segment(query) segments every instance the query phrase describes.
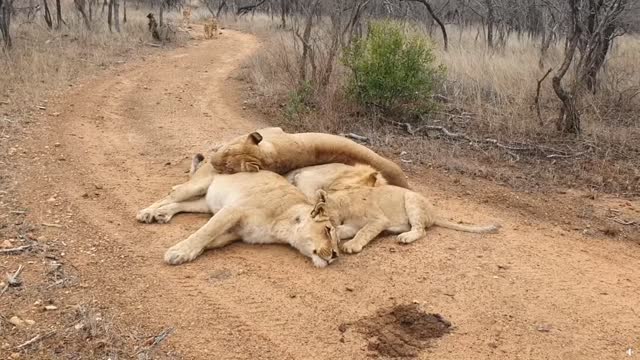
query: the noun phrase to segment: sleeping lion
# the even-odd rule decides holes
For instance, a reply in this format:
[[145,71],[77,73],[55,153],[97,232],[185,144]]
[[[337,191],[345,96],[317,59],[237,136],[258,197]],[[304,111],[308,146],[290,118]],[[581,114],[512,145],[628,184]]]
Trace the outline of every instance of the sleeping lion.
[[367,166],[359,167],[359,175],[363,181],[355,181],[351,180],[353,185],[345,184],[339,178],[325,189],[317,190],[318,201],[327,204],[326,210],[331,221],[336,227],[339,240],[352,239],[341,245],[341,250],[347,253],[357,253],[372,240],[384,231],[397,234],[400,243],[411,243],[426,236],[426,229],[435,225],[455,230],[476,233],[489,233],[496,232],[501,225],[471,226],[454,223],[439,217],[428,200],[423,196],[415,192],[400,187],[389,185],[376,185],[379,177],[376,170]]
[[[169,248],[163,257],[167,263],[175,265],[191,261],[201,254],[205,249],[218,248],[238,240],[255,244],[266,244],[277,243],[290,245],[312,260],[315,267],[325,267],[338,257],[337,238],[325,210],[326,204],[319,202],[314,204],[305,195],[279,175],[269,171],[246,172],[229,175],[216,174],[210,165],[202,164],[204,157],[200,153],[193,158],[190,174],[195,181],[176,186],[170,195],[138,214],[138,221],[145,221],[166,214],[170,214],[166,221],[176,212],[197,212],[214,214],[206,224],[186,239]],[[180,197],[193,192],[193,188],[197,188],[206,181],[210,182],[204,196],[189,199]]]
[[366,147],[343,137],[324,133],[298,133],[294,134],[286,133],[280,128],[267,128],[258,130],[247,135],[240,136],[218,147],[212,155],[210,160],[214,168],[220,173],[254,172],[260,170],[269,170],[283,175],[293,170],[309,166],[333,163],[342,163],[352,165],[358,163],[369,165],[379,171],[389,184],[405,188],[409,188],[406,176],[398,165],[383,157]]

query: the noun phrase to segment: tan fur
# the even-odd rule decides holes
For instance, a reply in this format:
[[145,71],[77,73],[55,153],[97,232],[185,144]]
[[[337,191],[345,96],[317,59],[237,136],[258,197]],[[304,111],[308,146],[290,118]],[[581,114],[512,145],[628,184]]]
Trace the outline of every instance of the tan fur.
[[[395,186],[385,185],[372,187],[359,185],[347,186],[339,180],[328,186],[328,192],[324,190],[318,190],[318,201],[326,202],[329,215],[332,223],[337,226],[337,234],[340,239],[354,238],[342,244],[342,250],[347,253],[357,253],[372,240],[384,231],[397,234],[400,243],[410,243],[426,236],[426,229],[435,225],[455,230],[476,233],[488,233],[499,230],[500,225],[478,226],[470,226],[453,223],[439,217],[428,200],[423,196],[415,192]],[[368,178],[375,182],[377,174],[374,170],[367,174],[363,173],[364,179]]]
[[217,19],[214,18],[210,20],[210,22],[205,24],[204,27],[204,34],[206,39],[211,39],[215,37],[217,37],[218,31],[218,24]]
[[317,133],[306,133],[290,134],[280,130],[276,131],[272,128],[258,130],[248,135],[240,136],[221,146],[211,157],[211,162],[216,170],[222,173],[251,172],[261,170],[269,170],[277,173],[283,174],[302,167],[332,163],[354,164],[358,163],[370,165],[381,173],[390,184],[408,188],[407,179],[399,166],[364,146],[343,137],[329,134]]
[[191,17],[191,8],[187,8],[182,11],[183,18],[183,22],[188,25],[190,23]]
[[[294,185],[304,193],[309,199],[315,199],[317,190],[322,189],[327,190],[329,186],[333,184],[335,190],[335,186],[348,187],[352,187],[357,185],[368,186],[377,186],[386,185],[387,181],[370,166],[361,164],[349,165],[338,163],[333,163],[329,164],[306,167],[289,172],[286,176],[287,181]],[[376,178],[368,177],[372,173],[378,174]]]
[[[207,224],[187,238],[167,250],[164,258],[167,263],[176,265],[193,260],[206,249],[221,247],[238,240],[250,243],[275,243],[288,244],[297,249],[304,255],[311,258],[315,266],[324,267],[337,258],[337,237],[325,211],[325,204],[321,202],[313,203],[305,195],[279,175],[268,171],[227,175],[217,174],[209,163],[202,163],[203,155],[195,155],[191,171],[191,180],[174,188],[168,196],[140,212],[137,217],[140,222],[162,221],[166,222],[177,212],[209,212],[214,214]],[[206,197],[202,197],[201,184],[208,181],[210,184],[206,190]]]

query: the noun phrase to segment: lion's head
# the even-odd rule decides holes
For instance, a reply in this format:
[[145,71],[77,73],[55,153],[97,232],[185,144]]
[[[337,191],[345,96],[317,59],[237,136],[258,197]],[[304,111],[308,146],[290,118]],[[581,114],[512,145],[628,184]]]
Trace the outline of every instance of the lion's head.
[[337,259],[339,255],[338,246],[338,241],[335,229],[331,224],[326,212],[326,204],[318,201],[310,213],[307,207],[292,219],[292,224],[293,232],[290,236],[296,240],[291,244],[304,255],[311,258],[315,266],[321,268],[328,265]]
[[263,168],[263,154],[258,145],[262,141],[263,137],[258,132],[254,132],[246,136],[241,136],[217,148],[211,156],[211,163],[216,171],[227,174],[231,174],[239,172],[257,172]]

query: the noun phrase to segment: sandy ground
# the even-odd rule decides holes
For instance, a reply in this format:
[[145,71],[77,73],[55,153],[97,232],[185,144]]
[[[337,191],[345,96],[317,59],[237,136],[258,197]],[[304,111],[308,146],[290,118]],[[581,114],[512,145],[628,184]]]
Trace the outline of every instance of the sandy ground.
[[[62,227],[42,227],[37,234],[58,240],[65,261],[72,264],[81,283],[67,297],[93,298],[120,326],[152,329],[175,328],[162,345],[187,359],[362,359],[376,355],[372,334],[349,325],[396,305],[416,303],[428,313],[437,313],[452,323],[452,331],[417,353],[418,358],[449,359],[619,359],[640,357],[640,302],[640,255],[636,243],[589,237],[515,210],[506,205],[474,200],[476,192],[487,191],[479,185],[465,194],[449,192],[447,186],[418,173],[409,180],[417,190],[430,196],[448,217],[478,223],[499,222],[504,226],[499,234],[482,236],[432,228],[425,239],[404,247],[388,237],[374,242],[359,255],[345,256],[328,268],[318,269],[293,249],[283,246],[253,246],[238,244],[204,254],[194,262],[172,268],[161,261],[164,251],[206,222],[208,216],[189,214],[176,216],[170,224],[146,225],[135,222],[136,212],[167,193],[171,185],[184,181],[192,153],[205,151],[209,145],[268,124],[243,107],[237,77],[240,62],[258,49],[259,41],[254,36],[226,29],[220,39],[196,43],[143,61],[126,64],[73,88],[48,106],[37,127],[28,136],[17,155],[22,159],[20,193],[29,209],[27,219],[35,224],[54,223]],[[396,339],[408,346],[420,345],[398,335]],[[11,270],[6,259],[0,258],[2,272]],[[24,358],[39,358],[38,353],[19,353]],[[9,292],[0,301],[17,301]]]

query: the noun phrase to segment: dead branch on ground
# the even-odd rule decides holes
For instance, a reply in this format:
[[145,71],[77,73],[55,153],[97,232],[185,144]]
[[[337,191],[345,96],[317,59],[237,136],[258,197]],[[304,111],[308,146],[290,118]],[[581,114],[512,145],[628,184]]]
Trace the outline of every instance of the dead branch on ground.
[[412,136],[416,136],[421,132],[425,133],[428,137],[428,131],[436,131],[451,139],[458,140],[463,140],[475,145],[479,145],[483,144],[492,145],[505,151],[517,161],[519,160],[519,156],[514,152],[537,154],[541,155],[549,159],[558,158],[569,158],[581,156],[587,151],[575,153],[552,148],[546,146],[533,144],[505,144],[493,138],[475,139],[463,133],[458,133],[451,131],[443,126],[431,125],[423,125],[415,128],[410,124],[390,120],[391,124],[403,129]]
[[16,247],[14,248],[4,249],[0,249],[0,254],[5,254],[21,252],[31,248],[33,246],[31,245],[25,245],[23,246]]

